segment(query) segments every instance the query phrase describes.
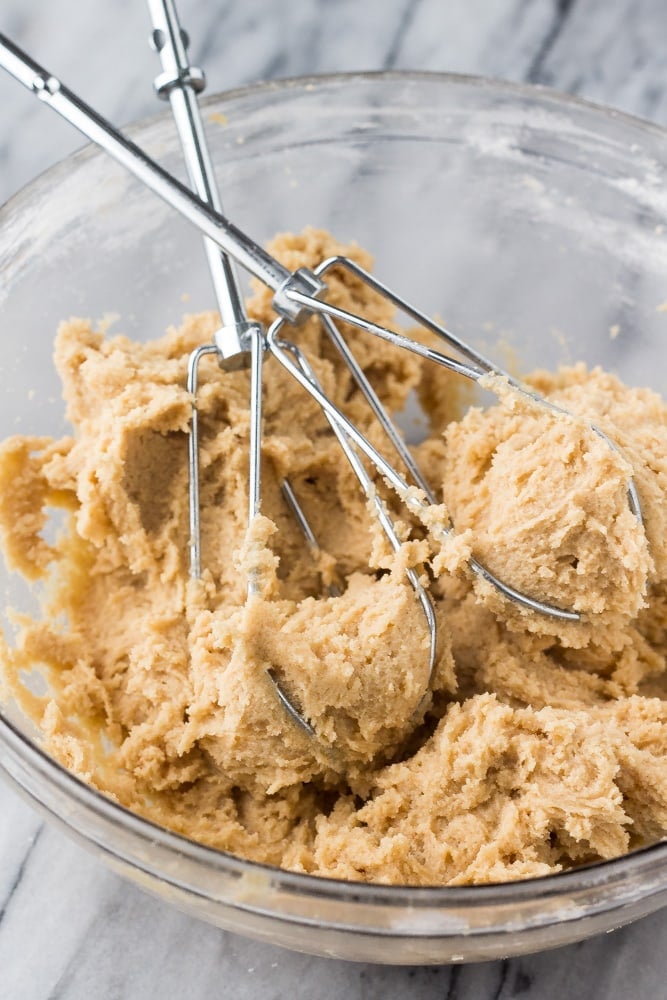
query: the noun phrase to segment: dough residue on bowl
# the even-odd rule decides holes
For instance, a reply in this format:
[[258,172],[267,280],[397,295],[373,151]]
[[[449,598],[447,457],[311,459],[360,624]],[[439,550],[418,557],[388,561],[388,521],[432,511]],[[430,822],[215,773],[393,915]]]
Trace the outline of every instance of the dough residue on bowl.
[[[12,437],[0,447],[0,525],[6,562],[29,580],[47,580],[40,619],[17,618],[17,639],[2,646],[4,684],[44,732],[45,747],[66,767],[134,811],[207,845],[301,872],[386,883],[457,884],[496,882],[552,873],[651,843],[667,833],[667,686],[667,407],[653,391],[627,388],[612,374],[579,366],[530,376],[531,387],[569,413],[551,413],[508,391],[491,408],[460,410],[461,391],[451,375],[408,354],[355,333],[355,353],[389,411],[398,414],[414,391],[431,417],[431,432],[415,451],[443,505],[432,517],[451,518],[457,531],[445,542],[415,523],[381,481],[377,485],[397,514],[404,543],[395,555],[384,541],[320,409],[276,363],[265,364],[262,515],[247,532],[248,372],[222,373],[212,360],[203,364],[198,402],[201,429],[202,579],[189,579],[187,439],[191,408],[185,380],[188,352],[212,337],[218,317],[200,313],[147,344],[104,334],[80,318],[61,325],[54,351],[73,434],[63,439]],[[296,334],[327,392],[380,448],[385,446],[358,390],[314,319]],[[276,238],[271,251],[291,270],[342,252],[369,267],[367,254],[314,229]],[[471,551],[501,578],[531,595],[581,612],[582,622],[562,624],[509,603],[465,568]],[[331,271],[330,301],[388,326],[395,322],[390,306],[348,273]],[[404,570],[411,567],[429,581],[439,628],[437,663],[427,697],[428,631]],[[303,505],[322,551],[314,561],[280,493],[286,476]],[[286,691],[316,732],[312,738],[282,710],[271,677]],[[248,304],[254,319],[271,322],[271,294],[258,289]],[[67,525],[54,540],[44,532],[52,507],[67,511]],[[627,506],[631,475],[641,498],[644,527]],[[259,582],[259,593],[245,599],[248,568]],[[48,681],[48,694],[34,693],[34,673]],[[615,450],[589,426],[593,422],[616,444]]]

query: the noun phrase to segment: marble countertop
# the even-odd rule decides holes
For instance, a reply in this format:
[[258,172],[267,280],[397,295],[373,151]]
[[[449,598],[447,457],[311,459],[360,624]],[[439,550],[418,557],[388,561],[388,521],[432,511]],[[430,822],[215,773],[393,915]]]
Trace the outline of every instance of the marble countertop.
[[[455,1000],[520,997],[524,1000],[575,997],[610,1000],[665,996],[667,910],[606,936],[552,952],[507,961],[455,967],[401,969],[359,965],[298,955],[230,935],[184,915],[121,880],[33,813],[10,788],[0,784],[0,1000],[106,1000],[234,997],[281,998],[447,998]],[[192,61],[206,67],[211,92],[254,80],[333,71],[391,68],[458,71],[547,84],[667,124],[667,14],[663,0],[448,0],[203,0],[180,0],[180,14],[192,37]],[[149,19],[141,0],[78,3],[73,0],[2,0],[0,28],[119,125],[157,110],[151,84],[157,62],[147,46]],[[6,77],[0,75],[0,203],[47,166],[81,144],[76,134]]]

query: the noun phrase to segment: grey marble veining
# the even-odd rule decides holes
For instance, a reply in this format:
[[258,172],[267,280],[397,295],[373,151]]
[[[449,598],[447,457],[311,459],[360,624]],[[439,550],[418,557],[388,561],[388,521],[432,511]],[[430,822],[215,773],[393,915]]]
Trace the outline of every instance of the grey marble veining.
[[[667,20],[663,0],[434,0],[281,0],[190,0],[180,15],[191,31],[193,62],[205,65],[211,93],[257,80],[308,74],[369,69],[417,69],[471,73],[546,84],[667,124],[667,53],[657,42]],[[154,113],[157,107],[150,83],[159,68],[146,43],[150,23],[142,0],[119,0],[78,4],[71,0],[42,4],[32,0],[3,0],[0,27],[117,125]],[[8,78],[0,77],[0,202],[43,169],[81,144],[77,134]]]
[[[653,998],[667,995],[666,910],[607,936],[556,951],[509,961],[459,967],[399,969],[357,965],[302,956],[228,935],[184,915],[128,885],[42,820],[7,787],[0,785],[0,1000],[103,1000],[235,997],[240,998],[400,998],[466,1000],[521,997],[525,1000]],[[667,124],[667,9],[661,0],[412,0],[180,0],[180,13],[192,37],[192,59],[206,66],[211,92],[260,79],[345,70],[412,69],[474,73],[546,84]],[[146,44],[149,19],[142,0],[51,0],[2,0],[0,27],[118,124],[156,111],[150,83],[158,67]],[[4,200],[40,171],[82,143],[73,132],[9,79],[0,75],[0,200]]]
[[237,1000],[332,1000],[346,998],[365,1000],[508,1000],[519,996],[523,1000],[663,998],[667,962],[659,945],[667,931],[667,910],[606,936],[559,950],[506,961],[453,967],[400,968],[362,965],[301,955],[225,933],[191,918],[129,886],[56,831],[42,825],[22,803],[3,789],[0,846],[3,850],[0,913],[0,996],[5,1000],[177,1000],[201,1000],[232,996]]

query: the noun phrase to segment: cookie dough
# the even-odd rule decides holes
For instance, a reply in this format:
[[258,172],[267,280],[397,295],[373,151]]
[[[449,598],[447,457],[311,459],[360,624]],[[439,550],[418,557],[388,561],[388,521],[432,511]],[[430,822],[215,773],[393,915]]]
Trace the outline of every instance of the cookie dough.
[[[355,334],[355,353],[389,410],[399,412],[414,391],[431,417],[431,432],[416,452],[445,506],[432,517],[452,518],[457,532],[448,543],[412,520],[383,482],[376,485],[400,519],[401,551],[390,552],[318,407],[270,358],[265,366],[262,515],[247,532],[248,373],[222,373],[211,359],[203,363],[198,401],[201,431],[202,579],[188,578],[187,440],[191,402],[184,386],[187,354],[214,333],[217,317],[193,315],[160,339],[141,343],[96,331],[87,320],[62,324],[54,352],[73,435],[63,439],[13,437],[0,446],[0,525],[6,561],[30,580],[47,580],[41,619],[17,618],[18,638],[2,646],[5,685],[42,729],[46,747],[65,766],[126,806],[198,841],[273,865],[338,878],[412,884],[470,884],[549,874],[654,841],[667,832],[665,656],[667,641],[667,407],[653,392],[626,388],[612,375],[580,366],[531,376],[532,386],[572,415],[552,414],[498,385],[498,403],[460,415],[451,408],[466,396],[449,374],[383,344]],[[385,446],[360,394],[314,320],[297,333],[325,389],[380,448]],[[472,552],[512,586],[582,613],[582,622],[564,626],[510,604],[468,574],[466,557]],[[368,255],[313,229],[277,238],[271,249],[291,270],[343,252],[369,267]],[[391,326],[392,309],[349,274],[331,272],[330,295],[334,303]],[[429,581],[439,628],[437,663],[428,692],[428,634],[422,610],[404,574],[409,567]],[[314,561],[280,494],[287,475],[312,524],[322,555]],[[316,732],[310,737],[281,708],[275,684],[287,693]],[[258,289],[248,304],[253,318],[271,321],[270,293]],[[642,527],[627,505],[629,476],[637,483],[646,520]],[[55,539],[45,530],[52,508],[64,509],[68,523]],[[248,567],[256,571],[260,592],[246,599]],[[589,428],[592,420],[616,443],[617,451]]]
[[[560,388],[544,373],[535,373],[542,395],[567,411],[548,409],[493,377],[485,381],[501,395],[502,403],[485,410],[474,408],[447,429],[447,460],[444,477],[444,497],[458,531],[473,529],[475,555],[502,580],[510,581],[520,591],[552,605],[581,613],[584,622],[565,626],[562,621],[523,612],[518,604],[508,609],[510,620],[518,621],[518,627],[552,633],[562,644],[582,647],[599,635],[614,649],[620,642],[616,633],[632,621],[646,604],[647,586],[664,578],[665,568],[654,564],[664,547],[660,539],[667,509],[659,476],[649,465],[656,450],[654,437],[661,432],[661,403],[653,393],[628,389],[616,378],[598,369],[590,373],[581,368],[569,371],[569,386]],[[642,519],[633,514],[628,497],[628,483],[634,477],[642,495]],[[500,599],[484,585],[477,589],[500,609]],[[609,442],[623,442],[623,447],[613,448]]]

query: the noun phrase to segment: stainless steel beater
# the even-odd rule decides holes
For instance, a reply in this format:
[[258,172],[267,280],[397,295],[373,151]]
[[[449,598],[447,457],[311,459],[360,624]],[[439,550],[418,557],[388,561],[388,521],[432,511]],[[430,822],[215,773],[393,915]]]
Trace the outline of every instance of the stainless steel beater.
[[[250,367],[249,527],[261,511],[261,468],[262,356],[265,345],[264,332],[259,324],[248,319],[233,261],[205,236],[204,244],[222,323],[211,344],[197,347],[189,357],[187,386],[193,400],[189,442],[190,574],[197,579],[201,574],[201,541],[199,487],[199,440],[197,395],[199,362],[207,355],[214,355],[222,369],[228,371]],[[155,79],[155,89],[159,97],[170,102],[192,185],[198,195],[216,211],[221,211],[221,204],[196,96],[206,87],[203,70],[190,65],[187,53],[189,38],[180,25],[174,0],[147,0],[153,28],[150,41],[160,57],[163,72]],[[332,420],[331,425],[380,524],[395,552],[400,546],[400,540],[384,503],[375,493],[372,481],[344,434]],[[422,607],[429,634],[429,650],[425,696],[430,686],[437,653],[437,627],[432,603],[416,572],[409,568],[406,576]],[[313,530],[289,480],[282,481],[282,492],[314,556],[320,551]],[[273,673],[268,674],[281,702],[294,721],[310,734],[315,732],[293,703]],[[247,584],[249,595],[259,592],[252,572]],[[303,361],[296,360],[302,371],[314,380],[314,373]],[[352,372],[366,381],[361,371]]]
[[[268,350],[320,405],[339,439],[363,469],[359,453],[365,455],[413,513],[423,518],[435,499],[401,437],[361,372],[360,386],[408,469],[409,479],[399,473],[322,390],[302,350],[285,336],[285,324],[295,325],[312,314],[320,315],[325,329],[350,367],[359,367],[335,323],[341,321],[413,353],[479,384],[487,375],[500,375],[517,391],[551,412],[564,412],[527,389],[348,258],[337,257],[326,260],[312,270],[300,268],[292,273],[220,213],[213,209],[168,174],[62,84],[0,34],[0,64],[29,89],[112,156],[198,228],[207,237],[274,292],[273,306],[278,316],[265,337]],[[333,267],[346,269],[408,316],[433,333],[457,352],[460,358],[450,356],[340,308],[327,301],[324,277]],[[565,621],[580,621],[580,613],[543,602],[519,591],[497,577],[473,558],[469,567],[504,596],[527,609]],[[633,479],[628,482],[628,502],[632,511],[641,522],[641,509]],[[444,539],[453,529],[449,523],[429,530]],[[592,427],[614,449],[614,444],[598,428]]]

